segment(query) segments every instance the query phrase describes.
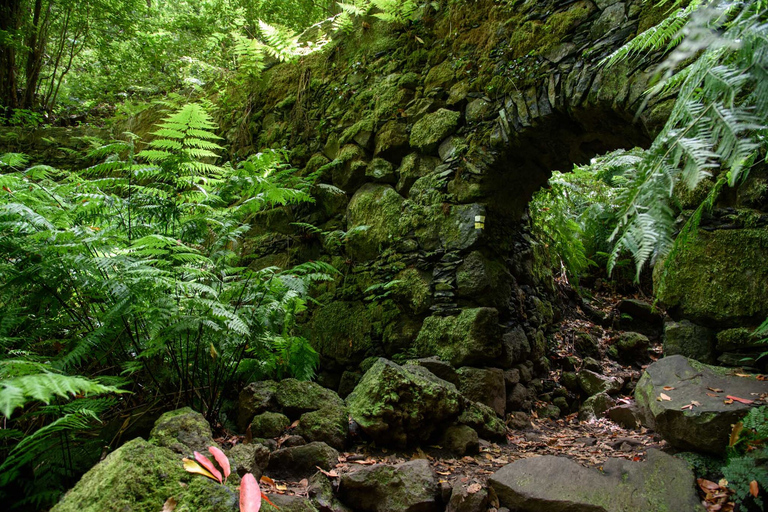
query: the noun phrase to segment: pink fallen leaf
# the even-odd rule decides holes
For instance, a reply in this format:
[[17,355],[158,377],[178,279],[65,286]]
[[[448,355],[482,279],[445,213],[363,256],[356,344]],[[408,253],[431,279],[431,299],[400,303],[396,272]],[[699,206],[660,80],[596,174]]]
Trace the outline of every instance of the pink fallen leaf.
[[745,399],[730,395],[727,395],[727,399],[733,400],[747,405],[754,403],[754,401],[753,400]]
[[195,460],[202,466],[212,474],[219,483],[223,482],[222,474],[207,457],[196,451],[194,453]]
[[229,461],[226,455],[219,448],[211,445],[208,449],[215,459],[218,464],[222,468],[224,476],[225,481],[231,473],[231,469]]
[[259,512],[261,506],[262,494],[257,481],[252,473],[248,473],[241,479],[240,492],[240,500],[239,504],[240,508],[240,512]]

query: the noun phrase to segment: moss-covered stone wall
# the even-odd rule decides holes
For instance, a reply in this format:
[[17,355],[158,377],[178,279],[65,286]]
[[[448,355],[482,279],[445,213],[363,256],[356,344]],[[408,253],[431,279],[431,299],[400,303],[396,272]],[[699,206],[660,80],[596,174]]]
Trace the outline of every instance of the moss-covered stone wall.
[[[426,4],[413,24],[397,27],[371,18],[336,40],[330,50],[269,68],[248,97],[246,109],[225,123],[233,157],[272,147],[288,148],[294,165],[305,175],[318,172],[317,203],[311,212],[278,212],[269,221],[290,228],[283,232],[265,230],[248,243],[258,266],[285,260],[286,266],[310,258],[328,260],[342,272],[336,281],[319,286],[316,295],[321,304],[306,321],[307,334],[321,355],[321,382],[331,387],[366,368],[371,357],[384,356],[398,360],[437,354],[457,364],[518,369],[531,387],[532,370],[548,367],[544,352],[548,330],[557,317],[550,280],[536,266],[533,243],[527,232],[525,212],[532,193],[544,184],[554,169],[565,169],[611,149],[647,144],[666,117],[668,101],[652,103],[634,120],[653,68],[615,67],[607,71],[598,62],[635,35],[647,14],[640,1],[457,1]],[[313,221],[324,233],[309,241],[291,233],[289,221]]]

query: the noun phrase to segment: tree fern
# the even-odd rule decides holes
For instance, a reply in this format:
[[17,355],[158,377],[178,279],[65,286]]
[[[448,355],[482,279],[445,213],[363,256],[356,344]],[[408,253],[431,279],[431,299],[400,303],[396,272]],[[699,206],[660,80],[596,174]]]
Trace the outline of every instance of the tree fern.
[[[768,103],[763,96],[768,90],[764,84],[768,67],[768,43],[766,39],[765,11],[760,9],[761,1],[741,4],[726,3],[720,11],[712,11],[706,19],[694,19],[686,25],[687,37],[673,53],[666,66],[673,70],[678,63],[694,59],[685,72],[670,118],[643,158],[629,173],[626,190],[620,199],[623,209],[618,225],[613,234],[614,248],[608,268],[613,268],[620,254],[626,250],[635,257],[638,276],[645,263],[668,254],[674,242],[674,220],[677,214],[669,201],[677,184],[692,189],[703,179],[717,172],[725,176],[729,185],[734,186],[743,180],[765,143],[760,134],[768,124]],[[713,20],[719,20],[719,25],[712,25]]]

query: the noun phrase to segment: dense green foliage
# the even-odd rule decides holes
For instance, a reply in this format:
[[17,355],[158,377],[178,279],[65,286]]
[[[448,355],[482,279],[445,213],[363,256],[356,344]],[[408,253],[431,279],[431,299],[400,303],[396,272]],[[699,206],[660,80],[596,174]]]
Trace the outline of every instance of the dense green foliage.
[[[584,271],[586,259],[597,253],[570,243],[571,238],[583,241],[582,225],[575,221],[566,226],[561,223],[585,214],[586,208],[577,205],[591,203],[588,209],[612,210],[612,216],[603,220],[612,232],[602,250],[611,254],[607,266],[609,273],[628,255],[635,259],[637,279],[645,266],[681,249],[695,231],[705,211],[712,208],[724,186],[736,187],[746,179],[751,168],[765,161],[768,120],[768,41],[765,36],[768,11],[764,1],[714,3],[709,10],[700,9],[708,2],[692,2],[671,12],[669,16],[606,59],[606,64],[611,65],[624,59],[638,59],[652,52],[666,49],[670,53],[661,67],[662,78],[647,94],[664,94],[674,90],[676,96],[669,119],[650,147],[636,157],[619,160],[609,157],[598,160],[589,185],[585,184],[583,171],[571,178],[556,175],[551,189],[543,193],[535,204],[551,209],[545,215],[533,210],[534,224],[552,240],[552,246],[573,277]],[[694,190],[704,179],[712,178],[717,182],[678,236],[675,220],[681,211],[674,194],[681,189]],[[606,174],[619,179],[612,194],[594,194]],[[565,192],[562,179],[579,189]]]
[[[65,481],[87,467],[109,439],[94,437],[94,427],[136,401],[162,403],[167,395],[195,407],[211,418],[219,417],[226,396],[241,382],[255,378],[289,376],[312,378],[318,355],[295,330],[296,317],[305,309],[311,282],[327,279],[334,269],[321,263],[305,263],[285,272],[273,268],[250,270],[238,253],[251,216],[259,210],[311,200],[306,179],[291,178],[279,154],[258,155],[236,167],[213,165],[218,147],[210,118],[201,106],[191,103],[165,118],[144,150],[135,154],[133,141],[108,143],[93,150],[104,162],[76,173],[40,165],[25,168],[22,155],[4,154],[0,201],[0,266],[2,321],[0,325],[0,412],[9,420],[0,448],[4,453],[0,485],[8,485],[23,471],[33,471],[27,495],[43,503],[56,496]],[[107,396],[94,400],[89,395]]]
[[[728,483],[728,487],[735,492],[734,499],[751,510],[764,509],[764,499],[762,495],[768,487],[768,443],[768,406],[753,407],[740,423],[736,423],[732,437],[732,444],[729,449],[727,464],[723,469],[723,474]],[[749,484],[753,481],[757,482],[761,490],[757,496],[751,496]]]

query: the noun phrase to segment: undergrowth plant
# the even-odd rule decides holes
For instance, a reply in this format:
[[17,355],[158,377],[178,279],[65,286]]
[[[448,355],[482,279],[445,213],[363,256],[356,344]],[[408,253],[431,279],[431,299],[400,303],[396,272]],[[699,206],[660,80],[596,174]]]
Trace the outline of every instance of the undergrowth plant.
[[554,172],[546,187],[536,193],[530,204],[530,215],[533,235],[545,246],[553,270],[561,272],[574,286],[578,287],[580,278],[589,273],[591,269],[605,268],[611,248],[609,240],[613,226],[617,224],[619,209],[617,201],[626,182],[625,174],[627,167],[636,163],[642,158],[643,150],[635,149],[630,151],[619,150],[593,159],[590,164],[574,167],[571,172]]
[[768,406],[759,406],[751,409],[741,422],[737,423],[734,427],[728,452],[727,464],[722,469],[728,488],[734,491],[734,500],[750,510],[764,510],[764,496],[768,488]]
[[[691,240],[704,211],[712,207],[724,185],[736,186],[744,181],[753,165],[766,156],[766,128],[768,124],[768,40],[765,36],[768,22],[768,1],[754,0],[743,2],[690,2],[686,8],[676,1],[670,15],[659,24],[636,38],[605,60],[607,65],[674,47],[660,69],[661,81],[647,94],[652,95],[675,93],[674,107],[665,125],[641,160],[628,169],[626,186],[618,202],[622,205],[618,223],[611,237],[613,248],[608,268],[613,269],[621,255],[627,253],[634,257],[638,277],[645,263],[653,263]],[[672,203],[673,193],[677,186],[693,190],[703,179],[716,175],[716,186],[679,235],[675,236],[675,220],[677,212]]]
[[[4,311],[0,324],[0,412],[7,427],[0,433],[0,493],[16,493],[15,503],[40,507],[51,502],[115,440],[99,437],[119,411],[134,402],[191,405],[209,418],[226,421],[223,405],[238,383],[258,376],[312,378],[319,357],[296,327],[296,319],[306,307],[311,282],[329,279],[335,269],[321,262],[304,263],[284,272],[278,268],[250,269],[243,258],[242,239],[258,211],[310,201],[307,181],[295,178],[278,154],[254,157],[236,166],[216,164],[218,147],[210,118],[201,104],[184,105],[164,119],[143,151],[136,151],[135,137],[99,146],[93,153],[104,162],[78,173],[41,166],[27,167],[23,155],[2,155],[0,181],[0,307]],[[9,485],[23,476],[22,485]]]

